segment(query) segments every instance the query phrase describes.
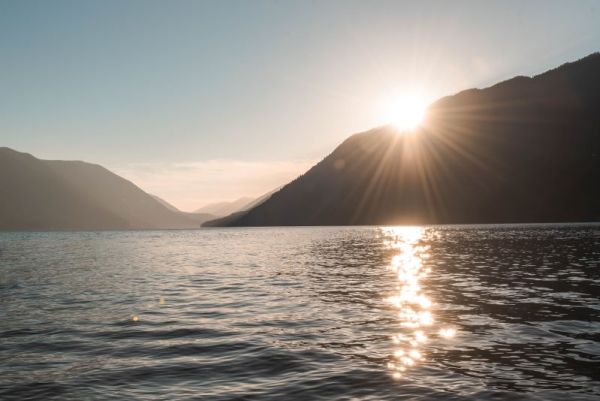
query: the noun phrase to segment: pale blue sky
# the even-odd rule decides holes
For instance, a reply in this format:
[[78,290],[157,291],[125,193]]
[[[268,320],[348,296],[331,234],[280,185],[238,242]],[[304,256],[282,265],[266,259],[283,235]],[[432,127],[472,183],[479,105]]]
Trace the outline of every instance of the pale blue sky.
[[81,159],[106,165],[186,210],[209,201],[261,194],[293,177],[352,133],[383,124],[381,106],[392,93],[422,89],[430,100],[470,87],[482,87],[518,74],[530,75],[600,50],[600,1],[360,1],[58,1],[0,0],[0,144],[44,158]]

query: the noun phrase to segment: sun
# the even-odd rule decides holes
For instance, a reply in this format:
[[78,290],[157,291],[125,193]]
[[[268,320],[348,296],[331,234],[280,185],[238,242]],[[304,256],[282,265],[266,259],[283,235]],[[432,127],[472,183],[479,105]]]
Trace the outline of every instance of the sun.
[[386,122],[392,125],[401,132],[411,131],[418,127],[425,117],[428,104],[426,100],[423,96],[416,94],[405,94],[396,97],[389,102],[386,107]]

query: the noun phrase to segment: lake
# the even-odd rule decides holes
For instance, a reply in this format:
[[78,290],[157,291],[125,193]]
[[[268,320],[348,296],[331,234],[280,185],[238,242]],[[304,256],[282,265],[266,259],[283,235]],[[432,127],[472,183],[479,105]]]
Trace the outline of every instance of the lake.
[[269,400],[359,399],[382,400],[598,400],[600,396],[600,225],[562,225],[389,227],[261,228],[160,231],[0,233],[0,399]]

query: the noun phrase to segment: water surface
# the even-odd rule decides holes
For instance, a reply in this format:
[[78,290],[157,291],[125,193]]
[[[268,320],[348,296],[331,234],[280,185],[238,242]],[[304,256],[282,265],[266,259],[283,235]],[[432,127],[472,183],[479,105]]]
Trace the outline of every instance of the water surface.
[[260,228],[183,231],[0,233],[0,399],[4,399],[277,400],[289,399],[456,400],[494,399],[593,400],[600,398],[600,225],[529,226],[302,228]]

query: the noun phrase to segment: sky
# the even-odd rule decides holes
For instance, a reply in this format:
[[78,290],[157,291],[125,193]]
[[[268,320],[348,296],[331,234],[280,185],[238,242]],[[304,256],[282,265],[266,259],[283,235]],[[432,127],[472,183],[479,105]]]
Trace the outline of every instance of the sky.
[[261,195],[288,182],[327,155],[349,135],[387,123],[385,109],[394,98],[405,93],[418,93],[430,101],[472,87],[484,87],[516,75],[533,75],[600,50],[600,1],[353,1],[349,0],[291,1],[156,1],[148,0],[58,1],[0,0],[0,144],[45,159],[83,160],[103,165],[187,212],[211,202]]

